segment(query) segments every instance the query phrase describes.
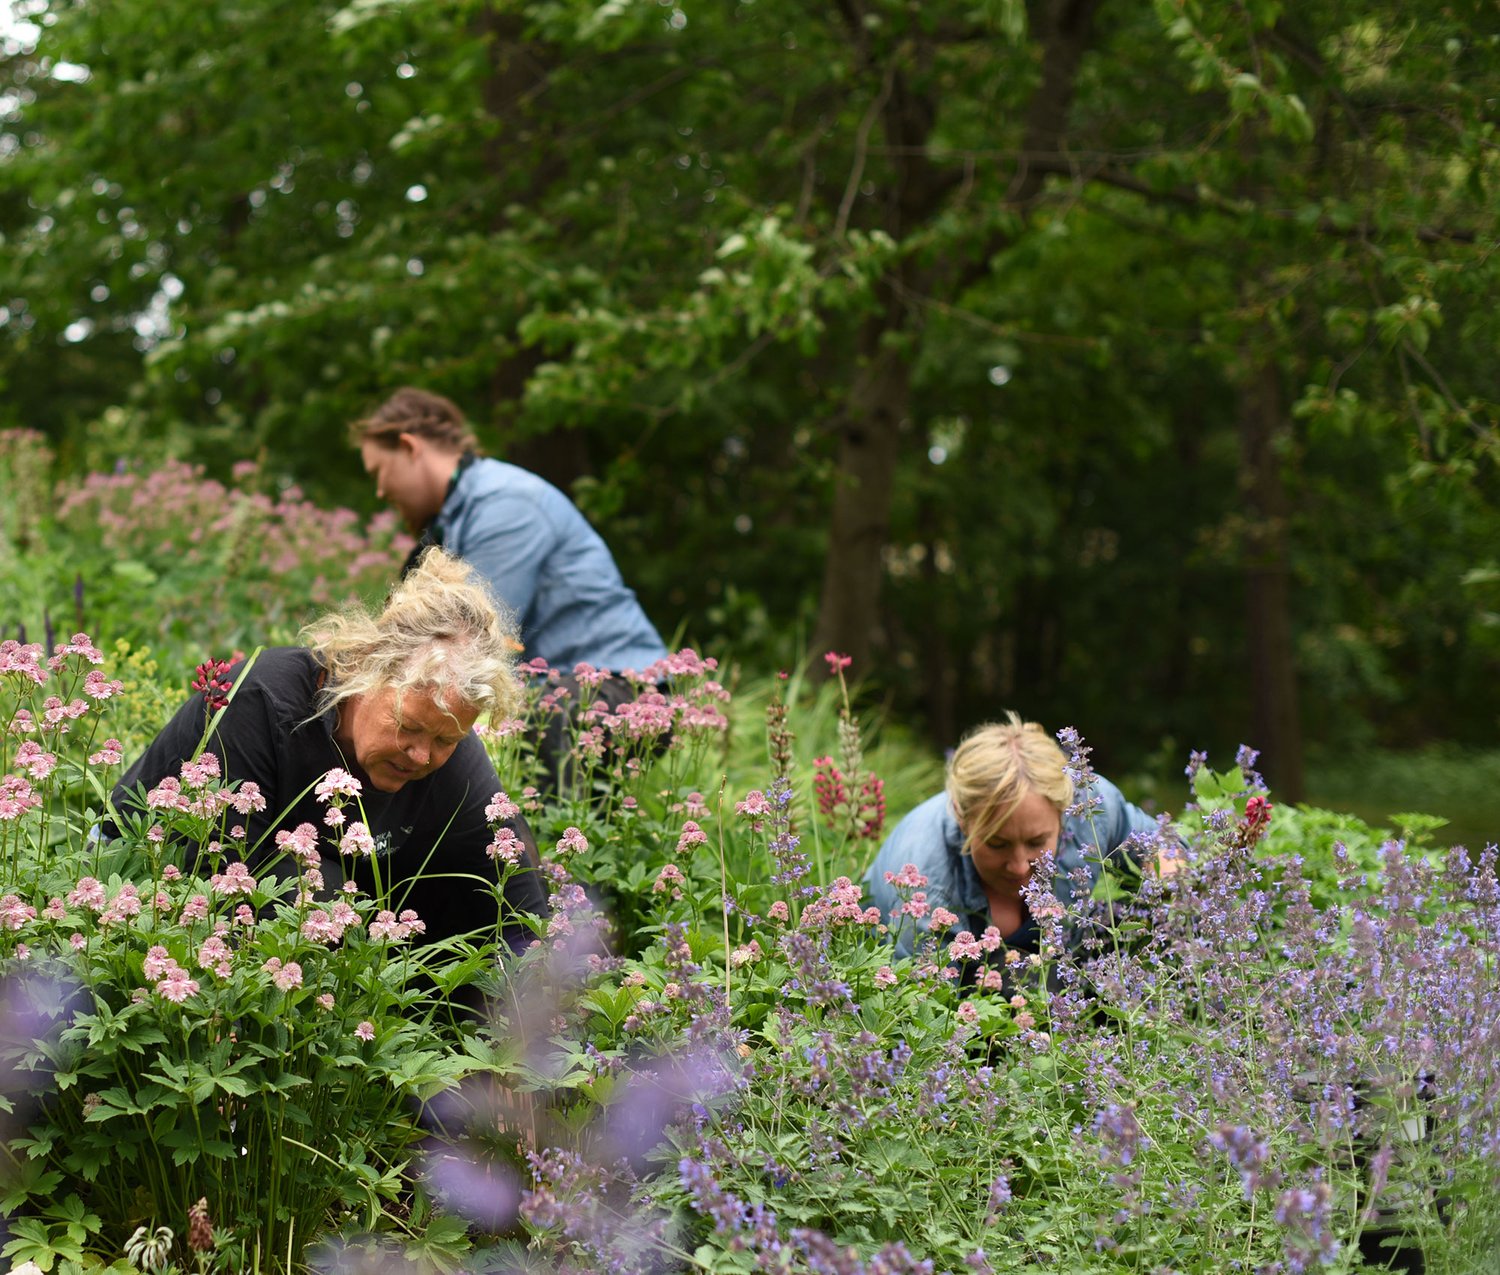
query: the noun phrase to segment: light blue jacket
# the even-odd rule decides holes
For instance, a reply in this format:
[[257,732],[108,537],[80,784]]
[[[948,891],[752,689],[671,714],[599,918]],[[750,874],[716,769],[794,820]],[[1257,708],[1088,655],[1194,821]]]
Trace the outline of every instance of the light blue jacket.
[[641,671],[667,654],[663,641],[622,577],[604,541],[564,493],[531,471],[486,457],[465,467],[437,516],[436,527],[444,547],[472,565],[514,614],[528,657],[539,657],[567,673],[580,661],[618,673],[627,669]]
[[[865,895],[882,910],[886,923],[896,930],[898,920],[903,921],[896,943],[897,955],[911,956],[915,939],[926,935],[925,925],[917,932],[911,919],[892,915],[902,899],[884,877],[886,872],[899,873],[908,862],[929,879],[925,889],[929,908],[944,907],[959,916],[959,927],[979,936],[990,923],[988,898],[970,857],[962,853],[963,836],[945,791],[921,803],[898,823],[880,850],[864,881]],[[1068,874],[1081,867],[1087,871],[1090,887],[1098,882],[1104,862],[1116,859],[1130,834],[1155,832],[1157,820],[1127,801],[1113,783],[1096,776],[1090,791],[1100,803],[1089,815],[1064,816],[1056,859],[1055,893],[1065,907],[1072,902],[1073,890]]]

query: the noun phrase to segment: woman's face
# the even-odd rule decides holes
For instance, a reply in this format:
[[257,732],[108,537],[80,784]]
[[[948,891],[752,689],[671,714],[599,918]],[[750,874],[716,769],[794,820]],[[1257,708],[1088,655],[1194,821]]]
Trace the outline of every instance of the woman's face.
[[1034,790],[1022,799],[986,842],[972,844],[971,853],[976,872],[984,884],[993,889],[1017,894],[1030,878],[1035,863],[1046,853],[1056,854],[1061,828],[1061,815],[1055,805]]
[[410,688],[402,695],[399,721],[396,712],[397,693],[393,687],[366,695],[353,696],[341,706],[335,737],[348,759],[354,761],[376,790],[393,794],[413,780],[424,778],[444,765],[477,721],[478,708],[460,703],[450,709],[425,691]]
[[365,439],[360,446],[361,458],[366,472],[375,480],[377,497],[390,503],[413,533],[419,532],[441,509],[448,479],[458,459],[439,452],[426,440],[416,435],[401,434],[394,445],[387,447],[377,440]]

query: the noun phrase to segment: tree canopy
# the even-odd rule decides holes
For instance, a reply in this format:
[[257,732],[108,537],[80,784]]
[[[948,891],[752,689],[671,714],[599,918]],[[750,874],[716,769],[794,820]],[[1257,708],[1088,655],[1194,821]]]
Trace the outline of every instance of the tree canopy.
[[942,740],[1007,706],[1085,731],[1120,752],[1254,741],[1282,792],[1297,795],[1304,731],[1322,742],[1492,736],[1496,716],[1495,381],[1496,107],[1500,46],[1488,5],[1257,0],[734,0],[586,0],[111,1],[24,0],[0,64],[0,423],[43,428],[77,466],[182,452],[220,466],[253,455],[322,498],[369,503],[343,425],[394,386],[414,382],[451,395],[470,411],[487,446],[560,482],[600,524],[661,627],[779,661],[828,648],[847,651]]

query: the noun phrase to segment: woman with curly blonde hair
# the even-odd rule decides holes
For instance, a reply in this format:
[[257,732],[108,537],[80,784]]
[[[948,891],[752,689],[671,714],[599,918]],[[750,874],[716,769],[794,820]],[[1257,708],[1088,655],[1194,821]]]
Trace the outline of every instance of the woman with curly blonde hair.
[[[218,758],[225,782],[255,783],[266,805],[245,815],[238,853],[252,866],[278,853],[275,834],[305,825],[328,829],[328,813],[317,790],[333,771],[353,780],[364,854],[381,859],[379,875],[423,920],[429,940],[483,929],[495,924],[494,867],[487,856],[495,837],[488,810],[502,784],[473,728],[481,717],[494,721],[514,715],[520,700],[512,630],[481,581],[459,560],[433,548],[376,611],[354,605],[306,626],[303,646],[265,649],[249,665],[229,668],[236,690],[204,747]],[[112,801],[123,812],[194,756],[203,735],[204,702],[196,696],[178,712],[118,783]],[[507,878],[505,901],[512,916],[503,937],[514,948],[531,935],[517,914],[545,912],[545,893],[535,871],[535,843],[518,813],[505,821],[516,836],[505,844],[524,846],[525,869]],[[336,824],[320,853],[324,882],[335,885],[343,874],[368,887],[376,875],[360,853],[349,863],[331,850]]]
[[[1087,810],[1070,812],[1076,797],[1067,758],[1055,740],[1039,725],[1010,712],[1004,720],[976,728],[961,742],[948,763],[945,790],[917,806],[892,830],[865,879],[866,891],[881,910],[902,955],[909,955],[930,929],[941,939],[946,928],[965,928],[977,936],[993,925],[1009,949],[1035,950],[1039,933],[1024,892],[1038,862],[1051,855],[1056,867],[1052,891],[1065,906],[1085,877],[1092,888],[1107,863],[1128,856],[1140,866],[1132,835],[1143,839],[1157,831],[1157,820],[1127,801],[1109,780],[1090,775]],[[923,896],[913,910],[908,900],[919,888]],[[955,918],[946,926],[940,923],[943,910]]]

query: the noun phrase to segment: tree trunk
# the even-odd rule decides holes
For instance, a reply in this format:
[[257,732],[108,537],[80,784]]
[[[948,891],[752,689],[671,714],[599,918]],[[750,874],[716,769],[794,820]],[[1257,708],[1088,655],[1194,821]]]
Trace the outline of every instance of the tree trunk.
[[[855,657],[857,668],[865,668],[879,629],[880,601],[894,477],[901,450],[901,432],[910,410],[910,340],[897,340],[918,325],[918,311],[907,298],[927,294],[934,279],[915,277],[912,263],[903,258],[885,283],[882,309],[860,332],[858,368],[839,427],[839,476],[830,517],[823,583],[811,654],[815,672],[822,672],[821,654],[832,649]],[[883,82],[881,122],[894,167],[881,227],[898,243],[935,216],[958,183],[954,171],[937,169],[924,151],[936,119],[936,100],[915,92],[901,64],[869,67],[871,82]],[[1056,148],[1065,131],[1081,60],[1091,40],[1093,17],[1102,0],[1051,0],[1035,22],[1041,57],[1041,79],[1027,108],[1018,155]],[[1016,162],[1009,202],[1025,211],[1041,192],[1045,174],[1028,169],[1023,157]],[[944,280],[949,287],[962,289],[964,273],[985,271],[1000,243],[988,243],[975,260]],[[844,5],[856,34],[861,28],[858,5]]]
[[1290,599],[1289,502],[1282,471],[1281,446],[1290,428],[1283,414],[1278,370],[1271,359],[1253,360],[1239,394],[1239,429],[1241,449],[1241,484],[1247,518],[1245,547],[1247,643],[1250,681],[1252,738],[1246,742],[1261,751],[1261,768],[1274,792],[1290,802],[1304,799],[1302,741]]

